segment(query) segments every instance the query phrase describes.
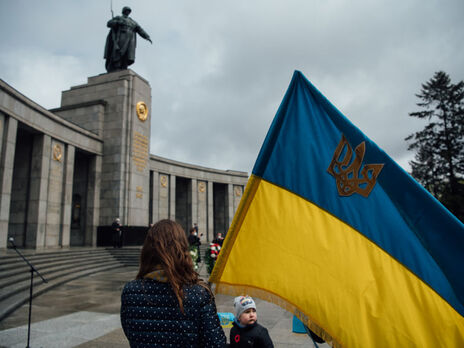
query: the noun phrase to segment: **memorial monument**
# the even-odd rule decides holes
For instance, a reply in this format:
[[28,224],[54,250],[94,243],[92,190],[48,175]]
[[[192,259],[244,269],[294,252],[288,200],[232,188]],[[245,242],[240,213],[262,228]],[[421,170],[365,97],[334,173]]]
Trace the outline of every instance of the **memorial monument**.
[[[219,233],[226,234],[242,196],[248,177],[246,172],[214,169],[176,161],[150,154],[151,124],[163,116],[151,113],[152,91],[148,81],[127,67],[134,62],[136,34],[151,42],[150,36],[129,16],[130,8],[124,7],[122,16],[113,17],[107,24],[111,29],[106,41],[105,50],[107,72],[87,78],[87,83],[75,86],[62,92],[61,107],[46,110],[0,79],[0,249],[6,248],[8,238],[13,237],[17,246],[35,249],[64,248],[75,246],[102,246],[98,231],[105,226],[110,226],[115,217],[120,217],[122,225],[146,229],[149,224],[166,217],[178,221],[186,231],[196,222],[204,234],[203,241],[211,241]],[[135,239],[124,241],[125,245],[135,243]]]

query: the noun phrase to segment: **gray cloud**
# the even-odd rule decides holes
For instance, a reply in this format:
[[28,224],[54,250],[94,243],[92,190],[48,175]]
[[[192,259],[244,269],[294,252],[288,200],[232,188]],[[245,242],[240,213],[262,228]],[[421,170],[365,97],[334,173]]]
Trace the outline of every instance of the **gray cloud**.
[[[152,37],[154,46],[140,38],[138,42],[136,62],[131,68],[149,81],[152,87],[152,135],[151,152],[164,157],[215,168],[243,170],[250,172],[266,133],[295,69],[301,70],[314,85],[343,113],[392,157],[405,167],[412,154],[406,151],[405,136],[424,127],[422,122],[406,116],[417,108],[415,95],[423,82],[431,78],[435,71],[444,70],[456,81],[464,79],[463,21],[464,3],[460,0],[440,1],[344,1],[340,0],[316,1],[297,0],[251,1],[121,1],[113,0],[114,12],[118,15],[123,5],[130,5],[133,11],[131,15]],[[50,108],[59,106],[61,91],[85,82],[87,78],[104,72],[103,47],[107,32],[106,23],[110,16],[109,1],[4,1],[0,2],[0,27],[5,34],[0,42],[0,77],[44,107]]]

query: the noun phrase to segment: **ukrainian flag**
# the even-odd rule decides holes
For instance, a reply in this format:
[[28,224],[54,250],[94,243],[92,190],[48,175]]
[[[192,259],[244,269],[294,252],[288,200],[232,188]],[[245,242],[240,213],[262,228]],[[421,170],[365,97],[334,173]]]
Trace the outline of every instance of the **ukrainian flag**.
[[424,189],[334,107],[300,72],[296,71],[286,94],[268,133],[210,279],[217,284],[216,291],[230,295],[247,294],[273,302],[294,313],[311,329],[335,347],[464,347],[464,226]]

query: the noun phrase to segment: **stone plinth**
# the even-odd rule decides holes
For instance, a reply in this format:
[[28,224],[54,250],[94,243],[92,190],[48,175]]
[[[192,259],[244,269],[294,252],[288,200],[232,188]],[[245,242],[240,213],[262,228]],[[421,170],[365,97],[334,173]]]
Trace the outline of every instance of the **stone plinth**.
[[148,82],[131,70],[125,70],[88,78],[88,84],[73,87],[69,90],[62,93],[62,107],[54,112],[103,137],[104,147],[102,159],[100,178],[100,225],[106,225],[111,224],[115,217],[120,217],[123,225],[146,225],[148,221],[149,191],[149,158],[151,111],[151,89]]

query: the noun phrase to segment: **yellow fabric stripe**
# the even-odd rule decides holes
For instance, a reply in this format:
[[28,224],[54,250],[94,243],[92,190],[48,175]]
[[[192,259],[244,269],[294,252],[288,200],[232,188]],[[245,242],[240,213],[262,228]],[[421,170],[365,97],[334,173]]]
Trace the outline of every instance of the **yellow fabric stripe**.
[[251,175],[247,183],[245,190],[225,239],[218,258],[211,274],[209,281],[215,283],[217,283],[221,277],[224,267],[238,232],[240,231],[242,223],[253,200],[255,193],[258,188],[261,181],[261,178]]
[[283,307],[304,313],[313,322],[322,328],[333,337],[335,346],[357,347],[464,347],[464,318],[422,281],[382,250],[359,233],[333,216],[298,196],[265,181],[261,180],[255,191],[253,200],[246,210],[246,215],[240,218],[240,226],[224,249],[230,248],[222,261],[218,290],[234,287],[235,294],[245,290],[249,294],[270,294],[267,298],[286,302]]

